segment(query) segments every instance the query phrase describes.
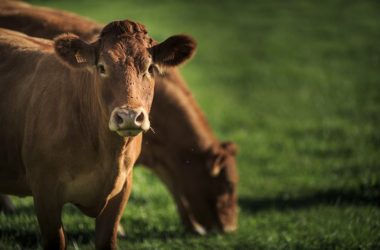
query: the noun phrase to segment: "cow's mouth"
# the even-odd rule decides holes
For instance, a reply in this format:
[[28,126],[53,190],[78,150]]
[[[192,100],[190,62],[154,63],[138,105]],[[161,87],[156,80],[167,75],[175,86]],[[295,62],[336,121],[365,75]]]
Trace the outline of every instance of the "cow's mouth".
[[228,209],[217,209],[211,208],[211,210],[205,208],[201,209],[201,213],[198,211],[197,213],[189,204],[188,200],[182,196],[179,201],[179,209],[181,216],[182,221],[187,229],[188,230],[199,235],[204,235],[210,232],[217,232],[230,233],[236,231],[237,227],[236,222],[236,218],[235,209],[228,207]]
[[132,137],[136,136],[141,132],[144,130],[140,129],[134,129],[130,128],[132,129],[120,129],[116,131],[117,134],[123,137]]

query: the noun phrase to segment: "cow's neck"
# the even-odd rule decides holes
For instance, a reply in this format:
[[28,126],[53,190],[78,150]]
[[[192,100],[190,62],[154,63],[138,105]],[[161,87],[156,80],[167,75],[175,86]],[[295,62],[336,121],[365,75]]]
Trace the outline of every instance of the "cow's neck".
[[[78,166],[83,174],[78,174],[78,169],[75,169],[78,181],[72,181],[67,185],[66,192],[74,201],[82,206],[82,209],[89,208],[88,213],[96,213],[100,211],[101,207],[92,207],[93,204],[105,202],[106,199],[113,196],[121,190],[126,177],[131,170],[136,157],[133,150],[136,140],[132,139],[124,139],[108,129],[108,118],[101,99],[98,98],[98,91],[91,72],[81,71],[76,71],[69,77],[74,77],[76,86],[72,86],[75,91],[72,95],[70,112],[74,122],[68,121],[81,136],[78,138],[74,139],[80,148],[75,155],[78,159],[74,159],[82,164]],[[82,183],[88,183],[89,189],[81,188]],[[81,189],[82,193],[88,194],[84,196],[75,194]],[[88,172],[97,174],[89,175]],[[98,185],[93,187],[94,183]]]

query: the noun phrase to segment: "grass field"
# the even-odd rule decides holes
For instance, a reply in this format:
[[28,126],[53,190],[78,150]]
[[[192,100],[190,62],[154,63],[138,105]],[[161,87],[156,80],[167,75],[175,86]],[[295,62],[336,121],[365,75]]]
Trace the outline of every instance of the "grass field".
[[[133,193],[122,221],[127,230],[128,237],[119,241],[119,249],[380,249],[380,1],[206,1],[150,0],[142,1],[64,1],[32,1],[39,4],[70,10],[105,23],[112,20],[127,18],[145,23],[152,35],[159,40],[175,33],[185,32],[193,35],[199,43],[199,49],[195,59],[181,70],[219,138],[235,140],[239,146],[238,165],[240,174],[239,197],[240,214],[238,232],[228,235],[210,235],[202,237],[186,234],[181,227],[173,202],[161,182],[146,169],[136,168]],[[31,200],[14,198],[19,212],[11,216],[0,215],[0,249],[18,249],[39,248],[38,228]],[[67,206],[63,219],[69,239],[69,249],[94,249],[94,225],[92,220],[84,216],[73,207]]]

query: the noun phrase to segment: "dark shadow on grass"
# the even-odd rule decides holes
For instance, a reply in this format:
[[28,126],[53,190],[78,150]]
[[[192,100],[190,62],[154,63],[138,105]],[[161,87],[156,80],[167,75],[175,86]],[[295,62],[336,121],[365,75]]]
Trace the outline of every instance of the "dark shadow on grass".
[[36,248],[40,242],[39,237],[39,232],[35,232],[30,230],[17,228],[19,229],[8,228],[4,228],[6,229],[0,229],[0,239],[7,239],[7,241],[17,242],[17,244],[21,246],[23,249],[26,248]]
[[[6,228],[0,228],[0,239],[6,239],[10,241],[15,242],[23,249],[34,249],[41,245],[40,233],[38,227],[26,228]],[[78,231],[80,230],[70,231],[66,230],[66,236],[68,240],[69,244],[74,241],[79,244],[88,244],[92,241],[94,241],[95,232],[92,230],[88,230]],[[33,204],[23,205],[16,206],[16,209],[11,213],[5,216],[13,217],[17,220],[19,216],[26,217],[36,217]],[[65,212],[72,214],[81,213],[72,205],[68,205],[70,206],[65,206]],[[36,225],[37,227],[37,221],[35,221]]]
[[[195,237],[195,234],[187,232],[178,224],[178,228],[167,230],[149,225],[149,219],[145,220],[131,218],[126,221],[122,220],[122,225],[126,226],[127,235],[123,237],[119,237],[119,239],[127,240],[130,243],[137,243],[142,242],[148,239],[153,240],[153,239],[166,240],[178,238]],[[37,227],[25,228],[0,228],[0,239],[6,239],[9,241],[16,242],[23,249],[34,249],[41,245],[40,233],[37,225],[37,221],[35,221]],[[74,231],[65,229],[65,232],[70,246],[73,242],[86,245],[95,241],[95,234],[94,230],[82,229],[84,230],[75,229]],[[7,216],[17,219],[21,216],[31,217],[35,217],[34,207],[31,203],[27,205],[19,205],[12,214],[8,214]],[[73,205],[66,205],[64,211],[66,213],[85,216]],[[146,228],[149,230],[141,230],[141,228]],[[140,229],[135,231],[134,228]]]
[[[163,241],[173,239],[177,239],[195,236],[195,234],[189,232],[184,230],[184,229],[180,224],[176,224],[174,228],[172,226],[169,228],[155,224],[152,225],[149,219],[144,219],[131,217],[126,220],[122,219],[121,225],[125,226],[126,232],[126,236],[122,238],[126,240],[130,243],[137,243],[142,242],[148,239],[151,240],[158,239]],[[147,230],[141,230],[145,228]]]
[[[0,228],[0,239],[6,239],[9,241],[16,242],[23,249],[34,249],[41,245],[41,240],[39,231],[25,229],[16,228],[18,229],[10,228]],[[173,231],[169,231],[157,229],[151,229],[146,231],[140,230],[128,233],[126,237],[119,237],[119,239],[127,240],[130,243],[137,243],[142,242],[148,239],[151,240],[156,239],[166,241],[164,240],[192,237],[196,237],[196,235],[192,233],[188,233],[183,230]],[[73,231],[66,231],[67,240],[69,245],[71,245],[73,241],[80,245],[82,244],[86,245],[91,243],[95,241],[95,232],[92,230]],[[134,226],[134,224],[130,224],[130,226]]]
[[184,230],[174,231],[156,230],[144,231],[140,231],[139,229],[139,232],[133,232],[126,235],[126,236],[122,238],[126,240],[130,243],[136,243],[143,242],[147,240],[158,240],[163,241],[175,239],[181,239],[191,237],[196,237],[197,235],[193,233],[187,232],[182,231]]
[[280,211],[302,209],[320,205],[344,206],[349,205],[357,206],[368,205],[380,207],[380,183],[373,185],[363,185],[355,189],[332,189],[320,191],[296,197],[290,197],[287,195],[281,195],[277,197],[256,199],[246,196],[240,197],[239,202],[240,208],[245,212],[252,213],[256,213],[261,211],[274,209]]
[[[4,229],[0,229],[0,239],[6,239],[15,242],[24,249],[29,248],[36,249],[41,243],[40,232],[32,230],[24,229],[20,229],[6,228]],[[79,244],[88,244],[92,241],[94,241],[94,237],[95,233],[91,230],[86,230],[79,232],[66,232],[67,239],[69,244],[73,241]]]

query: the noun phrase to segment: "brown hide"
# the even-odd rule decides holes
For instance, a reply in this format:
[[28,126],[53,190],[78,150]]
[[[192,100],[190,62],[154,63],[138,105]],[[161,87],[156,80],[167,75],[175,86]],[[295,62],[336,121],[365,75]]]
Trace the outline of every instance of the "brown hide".
[[[161,76],[156,77],[155,93],[152,109],[150,114],[152,126],[155,133],[149,132],[144,135],[142,152],[138,161],[152,170],[163,180],[175,199],[182,221],[188,228],[202,233],[214,228],[226,231],[231,231],[236,227],[237,215],[237,197],[236,188],[238,179],[235,158],[235,151],[233,143],[220,143],[213,134],[203,114],[177,69],[169,69]],[[32,6],[24,3],[14,2],[2,2],[0,6],[0,27],[6,27],[24,32],[31,35],[51,38],[63,32],[72,32],[88,40],[93,39],[102,26],[91,20],[64,11]]]
[[50,8],[38,7],[38,12],[35,7],[31,7],[29,4],[17,1],[6,1],[0,1],[1,18],[0,16],[0,26],[9,29],[21,31],[26,34],[37,37],[52,39],[62,33],[73,33],[79,35],[86,40],[94,39],[94,36],[98,35],[102,27],[92,20],[67,12],[56,10]]
[[[61,211],[64,204],[70,202],[76,205],[86,214],[96,218],[96,249],[116,249],[116,235],[117,227],[131,190],[132,167],[140,153],[142,138],[141,131],[147,130],[142,121],[148,121],[147,115],[138,120],[128,121],[135,109],[149,113],[153,96],[155,70],[149,70],[160,66],[172,66],[187,60],[192,54],[196,45],[191,38],[184,36],[174,36],[159,44],[149,38],[143,25],[126,20],[113,22],[104,27],[96,41],[88,43],[71,34],[65,34],[58,37],[53,41],[36,38],[10,30],[0,29],[0,52],[2,59],[0,63],[0,123],[2,127],[0,134],[0,192],[5,194],[32,195],[45,249],[65,249],[66,245],[61,219]],[[159,59],[155,59],[156,54],[162,55]],[[99,65],[104,66],[101,71]],[[169,50],[167,43],[171,45]]]

